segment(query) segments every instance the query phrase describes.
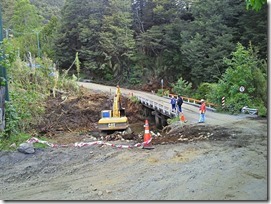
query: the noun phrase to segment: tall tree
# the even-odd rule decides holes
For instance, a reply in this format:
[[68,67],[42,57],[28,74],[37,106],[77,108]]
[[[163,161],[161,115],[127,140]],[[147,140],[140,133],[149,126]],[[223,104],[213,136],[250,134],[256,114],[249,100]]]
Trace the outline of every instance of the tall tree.
[[[17,0],[1,0],[0,5],[1,3],[2,9],[2,16],[3,26],[7,34],[8,33],[9,33],[10,30],[9,30],[12,26],[11,20],[14,12],[15,1]],[[5,34],[4,36],[6,36]]]
[[29,0],[17,0],[14,7],[14,13],[11,20],[12,22],[12,27],[18,34],[21,33],[32,32],[33,30],[38,28],[42,26],[42,17],[39,15],[35,6],[31,4]]
[[103,16],[104,10],[103,5],[104,1],[86,0],[68,0],[65,4],[62,10],[62,15],[60,28],[59,28],[55,43],[56,57],[61,67],[69,67],[72,63],[74,59],[75,53],[79,51],[80,61],[82,64],[82,68],[87,67],[90,69],[96,69],[99,64],[99,59],[97,59],[98,53],[99,52],[98,47],[99,35],[101,27],[101,21]]
[[13,33],[15,38],[11,40],[14,42],[14,46],[18,48],[21,56],[22,56],[26,55],[29,50],[32,54],[37,56],[40,50],[39,49],[39,38],[38,34],[41,30],[43,25],[42,22],[42,17],[38,15],[38,14],[37,10],[35,6],[31,4],[29,0],[17,0],[14,7],[14,12],[10,22],[11,22],[11,33]]
[[229,4],[229,0],[221,2],[219,1],[208,0],[206,1],[198,1],[193,4],[191,10],[195,19],[186,26],[187,29],[181,33],[182,39],[182,43],[181,47],[183,60],[183,65],[186,69],[191,71],[184,76],[183,76],[185,80],[191,81],[196,88],[201,82],[213,82],[217,81],[219,76],[227,69],[223,63],[223,57],[228,57],[234,48],[233,37],[232,37],[234,29],[226,25],[226,21],[225,17],[228,10],[226,9]]
[[100,42],[104,57],[104,62],[103,66],[108,72],[113,74],[113,76],[119,80],[121,80],[130,75],[131,70],[130,67],[131,61],[134,54],[135,42],[133,38],[132,22],[131,9],[131,1],[127,0],[110,0],[107,8],[106,9],[106,13],[103,19],[102,31],[100,34]]
[[253,10],[247,10],[243,9],[242,11],[242,15],[239,16],[236,26],[238,30],[236,37],[237,42],[241,42],[244,45],[249,45],[251,41],[253,46],[257,47],[259,51],[259,56],[263,59],[267,59],[267,47],[268,45],[267,40],[268,34],[267,36],[268,30],[267,20],[268,18],[268,7],[266,3],[261,9],[257,12]]
[[[149,69],[145,70],[150,74],[143,74],[146,76],[151,76],[151,78],[159,78],[163,76],[165,79],[171,76],[176,75],[176,65],[178,68],[179,59],[178,54],[179,50],[178,43],[178,39],[180,31],[181,26],[178,25],[180,17],[183,12],[179,5],[176,5],[176,1],[170,0],[157,0],[153,1],[150,1],[151,3],[145,5],[146,8],[136,9],[139,11],[141,10],[143,16],[136,16],[140,19],[142,23],[147,21],[143,19],[149,18],[148,22],[152,22],[145,26],[145,28],[143,23],[143,28],[140,33],[138,33],[137,39],[138,57],[142,67],[146,67]],[[143,12],[149,9],[148,14]]]

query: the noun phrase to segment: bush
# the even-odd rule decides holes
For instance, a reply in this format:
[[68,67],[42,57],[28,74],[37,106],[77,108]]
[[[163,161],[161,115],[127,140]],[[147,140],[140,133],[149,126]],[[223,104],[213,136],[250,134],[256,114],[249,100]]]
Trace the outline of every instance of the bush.
[[191,95],[191,97],[198,99],[202,99],[202,98],[206,100],[208,100],[208,97],[212,91],[211,86],[212,88],[212,84],[208,83],[201,83],[197,89],[195,93],[196,94]]
[[168,96],[170,92],[168,91],[170,90],[164,89],[158,89],[157,91],[157,95],[162,97],[163,96]]
[[191,95],[192,89],[192,83],[188,83],[187,81],[182,79],[182,76],[177,82],[176,84],[172,84],[173,88],[173,92],[178,95],[189,97],[191,96],[190,93]]

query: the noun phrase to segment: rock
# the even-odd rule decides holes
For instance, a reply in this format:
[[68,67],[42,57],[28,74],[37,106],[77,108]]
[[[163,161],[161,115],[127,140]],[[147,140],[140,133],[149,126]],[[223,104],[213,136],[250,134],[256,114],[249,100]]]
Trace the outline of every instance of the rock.
[[110,190],[106,190],[106,194],[107,193],[109,194],[113,192]]
[[129,126],[126,130],[127,135],[128,134],[132,134],[132,131],[130,127]]
[[102,191],[98,191],[98,195],[100,196],[104,194],[103,193]]
[[90,131],[89,134],[94,137],[96,138],[100,136],[100,132],[98,131]]
[[32,143],[22,143],[22,145],[21,143],[17,149],[19,152],[27,154],[31,154],[35,152],[34,148]]

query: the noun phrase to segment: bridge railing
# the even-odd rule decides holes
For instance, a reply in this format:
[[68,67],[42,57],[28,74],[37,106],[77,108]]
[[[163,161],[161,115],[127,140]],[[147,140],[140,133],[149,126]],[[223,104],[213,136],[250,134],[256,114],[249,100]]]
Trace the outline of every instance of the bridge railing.
[[[200,106],[201,101],[199,100],[187,97],[184,97],[182,96],[184,102],[192,105]],[[218,108],[218,105],[213,103],[207,102],[205,102],[207,108],[209,108],[211,110],[215,111],[216,109],[217,106]],[[170,94],[169,93],[168,98],[171,98],[173,96],[177,98],[179,96],[174,94]]]
[[154,110],[157,110],[164,115],[168,116],[169,117],[173,117],[177,116],[177,112],[173,112],[170,107],[166,106],[167,105],[160,104],[156,102],[150,100],[144,97],[138,96],[137,95],[138,100],[144,105]]

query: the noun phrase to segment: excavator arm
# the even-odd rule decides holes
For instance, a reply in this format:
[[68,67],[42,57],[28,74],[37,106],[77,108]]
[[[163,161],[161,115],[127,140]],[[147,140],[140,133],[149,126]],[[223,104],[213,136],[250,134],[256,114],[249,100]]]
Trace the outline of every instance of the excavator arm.
[[120,88],[121,87],[117,86],[116,93],[114,97],[113,106],[113,115],[111,116],[116,117],[120,117],[121,101],[120,102],[121,98],[121,95]]

